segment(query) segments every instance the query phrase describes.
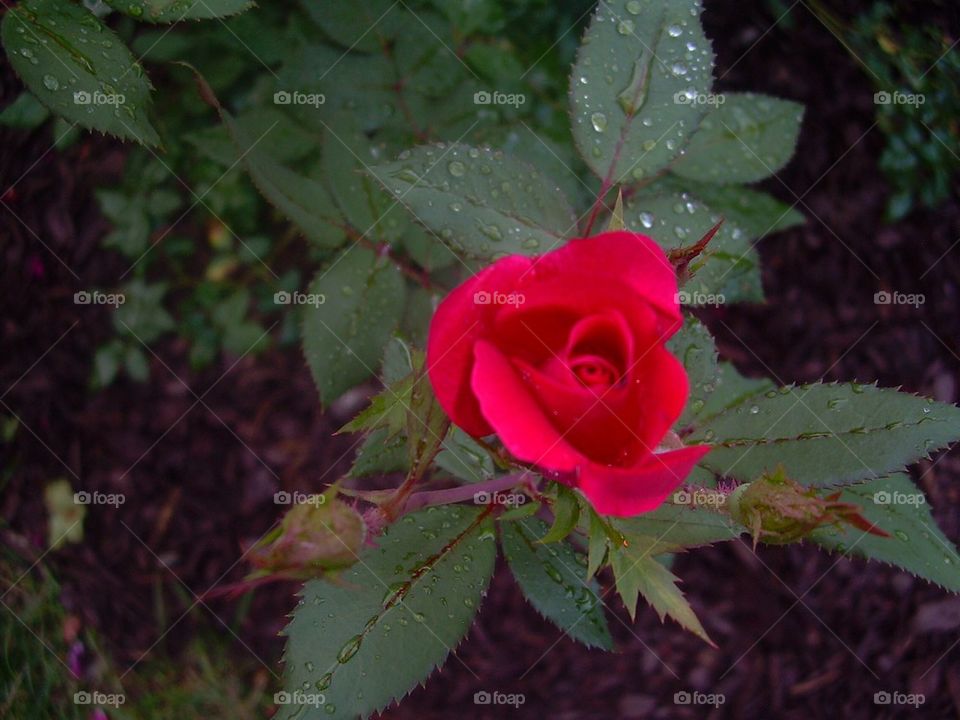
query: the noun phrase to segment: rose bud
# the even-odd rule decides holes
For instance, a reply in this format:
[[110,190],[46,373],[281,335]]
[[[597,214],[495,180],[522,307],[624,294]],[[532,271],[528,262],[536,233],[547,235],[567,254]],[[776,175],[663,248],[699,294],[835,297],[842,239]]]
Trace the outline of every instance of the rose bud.
[[363,519],[353,508],[331,496],[324,495],[308,496],[315,501],[294,504],[278,526],[258,542],[250,552],[250,564],[257,569],[249,579],[275,574],[290,578],[315,578],[318,571],[339,569],[355,563],[364,542],[366,531]]
[[450,292],[437,309],[430,328],[427,353],[428,372],[438,399],[453,422],[476,438],[496,434],[514,458],[537,467],[551,477],[579,489],[602,515],[631,516],[657,508],[709,450],[708,446],[665,448],[662,441],[684,408],[689,386],[683,365],[666,349],[665,342],[681,327],[682,319],[677,300],[677,274],[661,248],[650,238],[623,230],[572,241],[539,257],[511,256],[498,260]]
[[821,498],[816,488],[808,488],[788,478],[782,466],[775,472],[738,487],[729,497],[728,506],[731,516],[745,526],[753,534],[754,546],[760,541],[770,544],[788,544],[809,536],[815,530],[823,526],[848,524],[875,535],[886,537],[887,533],[881,530],[860,514],[860,508],[854,504],[839,501],[839,492]]

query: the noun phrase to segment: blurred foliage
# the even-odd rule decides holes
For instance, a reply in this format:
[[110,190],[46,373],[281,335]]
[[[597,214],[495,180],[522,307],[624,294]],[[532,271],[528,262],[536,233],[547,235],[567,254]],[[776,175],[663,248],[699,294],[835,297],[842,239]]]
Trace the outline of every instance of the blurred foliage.
[[30,573],[28,564],[5,545],[0,551],[0,578],[4,590],[0,612],[0,642],[4,651],[0,654],[0,717],[22,720],[37,718],[60,718],[64,720],[78,720],[87,715],[86,708],[73,704],[73,693],[79,689],[77,683],[63,663],[69,648],[64,636],[65,612],[59,603],[59,585],[42,565]]
[[875,85],[876,120],[887,141],[878,163],[892,186],[885,217],[889,221],[900,220],[917,207],[934,208],[954,192],[960,167],[960,52],[956,50],[957,37],[951,33],[946,17],[956,18],[956,3],[929,2],[919,13],[916,4],[880,0],[845,25],[819,2],[810,3],[815,12],[842,40],[849,52],[863,65],[866,77]]
[[[200,70],[226,106],[231,108],[257,137],[269,130],[278,139],[270,148],[273,158],[307,170],[323,129],[270,102],[277,74],[287,77],[306,47],[315,47],[313,25],[303,4],[288,1],[269,4],[221,21],[160,26],[145,24],[97,3],[93,10],[144,65],[156,87],[150,120],[162,140],[162,149],[134,146],[127,155],[121,182],[95,191],[101,210],[113,227],[102,244],[124,256],[127,267],[115,289],[127,299],[114,314],[115,336],[98,348],[93,362],[92,385],[103,388],[122,374],[139,382],[149,378],[150,345],[173,333],[187,343],[192,368],[206,368],[224,352],[234,356],[264,351],[273,341],[292,342],[299,336],[297,313],[272,301],[275,292],[300,290],[310,270],[330,257],[320,247],[300,247],[297,231],[272,221],[277,218],[250,180],[220,119],[199,98],[191,74],[170,64],[185,59]],[[426,4],[448,15],[455,26],[454,38],[474,72],[492,82],[530,70],[525,91],[538,97],[523,109],[528,122],[559,143],[569,140],[564,104],[568,69],[593,2],[580,0],[559,6],[546,0],[488,1],[472,4],[469,13],[456,4],[437,0]],[[65,151],[82,136],[75,124],[55,115],[28,90],[0,113],[0,124],[27,130],[46,126],[58,148]],[[505,146],[521,144],[516,133],[499,138]],[[530,151],[546,153],[545,146]]]
[[226,635],[197,635],[186,649],[171,658],[159,647],[128,673],[112,665],[92,632],[82,629],[80,619],[69,614],[60,602],[61,587],[44,562],[32,566],[6,546],[0,552],[0,580],[5,589],[0,610],[0,642],[4,651],[0,655],[0,717],[16,720],[90,720],[95,706],[75,703],[74,693],[122,694],[125,702],[117,707],[104,708],[113,720],[201,720],[208,718],[260,719],[268,715],[277,683],[252,655],[233,654]]

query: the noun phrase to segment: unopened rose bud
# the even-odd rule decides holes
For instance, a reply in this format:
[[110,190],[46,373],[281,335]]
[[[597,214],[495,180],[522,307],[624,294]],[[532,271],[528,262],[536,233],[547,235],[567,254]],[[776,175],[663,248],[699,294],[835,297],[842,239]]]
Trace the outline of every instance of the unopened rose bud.
[[260,540],[250,553],[251,564],[258,570],[257,575],[274,574],[305,578],[314,577],[321,571],[343,568],[355,562],[365,540],[366,526],[362,517],[349,505],[332,497],[325,497],[325,502],[296,504],[289,510],[277,528]]
[[888,535],[861,515],[858,505],[839,501],[840,492],[823,497],[819,496],[817,488],[806,488],[788,477],[782,467],[772,474],[764,475],[753,482],[738,486],[729,497],[728,506],[731,516],[749,529],[754,537],[754,547],[760,541],[770,544],[788,544],[809,536],[813,531],[822,526],[848,524],[881,537]]

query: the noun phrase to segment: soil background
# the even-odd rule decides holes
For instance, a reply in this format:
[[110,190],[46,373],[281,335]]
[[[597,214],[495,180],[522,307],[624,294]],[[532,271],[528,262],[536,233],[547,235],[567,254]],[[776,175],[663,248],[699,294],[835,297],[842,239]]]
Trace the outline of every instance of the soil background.
[[[215,599],[175,623],[201,591],[243,577],[239,553],[277,520],[272,495],[278,489],[316,491],[350,466],[352,439],[331,435],[353,408],[321,413],[308,371],[296,346],[193,374],[181,341],[159,342],[148,384],[122,380],[98,395],[87,391],[93,351],[112,336],[109,311],[73,305],[74,291],[115,281],[125,262],[98,245],[110,226],[99,214],[91,189],[118,179],[125,158],[122,145],[90,135],[64,154],[49,151],[46,134],[4,131],[0,170],[7,203],[17,216],[0,207],[3,263],[0,318],[2,403],[22,417],[25,427],[3,451],[3,467],[15,467],[0,498],[0,512],[13,530],[43,547],[46,521],[41,487],[53,477],[81,478],[84,489],[126,493],[128,501],[118,511],[88,513],[83,543],[46,557],[64,586],[64,604],[103,636],[120,666],[132,664],[153,648],[174,654],[203,627],[224,633],[222,622],[236,630],[235,652],[255,654],[276,671],[282,645],[277,636],[293,603],[294,584],[278,584],[259,590],[241,614],[238,600]],[[475,625],[453,659],[385,718],[805,718],[960,717],[960,600],[921,580],[880,564],[832,558],[810,547],[750,549],[748,541],[710,548],[677,558],[675,572],[719,649],[712,649],[646,607],[632,625],[613,594],[608,595],[618,652],[590,651],[567,639],[526,604],[504,567],[500,567]],[[725,356],[749,375],[770,375],[782,383],[857,379],[957,402],[960,365],[960,205],[956,197],[935,211],[921,210],[891,227],[881,222],[888,189],[876,163],[884,141],[874,123],[873,88],[865,71],[801,2],[791,14],[793,29],[772,28],[766,2],[706,1],[705,23],[716,50],[720,90],[752,89],[798,100],[808,107],[795,160],[763,187],[807,214],[808,224],[761,242],[767,306],[723,308],[702,313]],[[914,471],[946,536],[960,542],[960,449],[921,463]],[[927,702],[917,710],[876,706],[872,698],[877,691],[923,693]],[[519,709],[474,705],[473,693],[483,690],[526,695]],[[726,702],[717,708],[675,705],[674,692],[723,693]],[[920,307],[874,305],[878,290],[924,293]],[[0,79],[4,106],[20,87],[6,66]]]

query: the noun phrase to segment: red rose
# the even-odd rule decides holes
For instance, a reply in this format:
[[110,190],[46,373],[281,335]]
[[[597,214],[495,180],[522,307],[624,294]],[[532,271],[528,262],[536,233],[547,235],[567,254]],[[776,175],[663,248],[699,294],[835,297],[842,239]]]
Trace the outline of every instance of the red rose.
[[620,231],[573,241],[540,257],[508,256],[496,262],[453,290],[438,307],[431,325],[427,353],[428,372],[438,399],[454,423],[476,438],[496,433],[513,456],[548,471],[561,481],[580,489],[600,513],[627,517],[656,508],[683,481],[709,446],[692,446],[660,452],[656,448],[684,408],[689,388],[684,368],[663,344],[681,326],[675,271],[657,243],[642,235]]

